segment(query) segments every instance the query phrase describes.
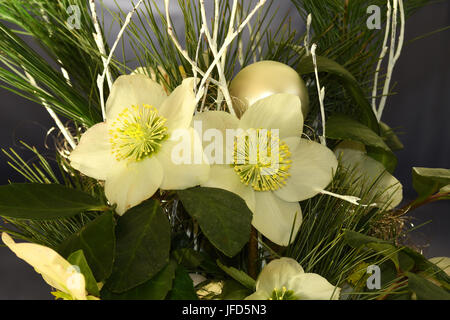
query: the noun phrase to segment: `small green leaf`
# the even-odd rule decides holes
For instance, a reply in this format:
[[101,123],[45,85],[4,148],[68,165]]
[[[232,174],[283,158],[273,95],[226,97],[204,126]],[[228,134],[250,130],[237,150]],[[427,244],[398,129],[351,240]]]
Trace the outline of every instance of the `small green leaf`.
[[115,260],[112,274],[107,283],[108,288],[115,293],[122,293],[146,282],[156,275],[169,261],[169,257],[171,230],[168,219],[158,202],[154,200],[147,200],[142,204],[127,211],[124,216],[119,218],[116,229],[116,240],[117,242]]
[[114,220],[112,212],[106,212],[85,226],[78,232],[74,234],[62,243],[58,249],[58,251],[63,257],[68,257],[77,250],[82,250],[87,261],[97,281],[103,281],[111,274],[115,249]]
[[450,293],[444,289],[437,286],[427,279],[421,277],[415,274],[411,273],[407,273],[408,281],[408,285],[410,290],[414,292],[419,300],[450,300]]
[[328,138],[339,140],[345,140],[356,141],[362,143],[366,146],[367,152],[369,156],[382,163],[389,172],[393,172],[397,163],[397,158],[379,135],[366,126],[355,120],[343,115],[334,115],[329,118],[326,123],[326,134]]
[[96,211],[105,210],[106,206],[99,200],[84,192],[58,184],[19,183],[0,186],[0,216],[11,218],[20,219],[41,220],[48,219],[67,218],[86,211]]
[[186,211],[198,222],[202,231],[211,243],[218,249],[230,258],[240,252],[244,245],[248,242],[250,238],[252,214],[245,203],[245,201],[235,194],[225,190],[213,188],[193,188],[177,192]]
[[384,140],[391,150],[395,151],[404,149],[404,145],[403,144],[400,140],[395,132],[386,124],[380,121],[380,125],[381,135]]
[[233,280],[227,280],[226,282],[225,280],[223,287],[222,292],[219,297],[220,299],[225,300],[243,300],[254,292],[254,290],[251,290],[242,285],[238,282]]
[[70,255],[67,260],[73,265],[78,267],[83,275],[85,279],[86,285],[86,290],[92,295],[99,297],[99,291],[97,283],[84,255],[82,250],[78,250]]
[[233,267],[228,267],[224,265],[218,260],[217,259],[217,263],[220,268],[227,274],[232,278],[250,290],[255,290],[256,282],[256,281],[247,274],[244,272]]
[[194,287],[193,282],[189,275],[183,266],[179,265],[178,266],[175,273],[175,278],[173,282],[173,287],[171,291],[168,296],[168,300],[199,300]]
[[115,293],[109,290],[107,286],[103,288],[101,293],[102,299],[109,300],[164,300],[171,289],[173,285],[173,281],[175,276],[175,271],[178,265],[173,261],[171,261],[151,279],[144,283],[132,289],[122,293]]
[[[344,88],[357,106],[359,106],[360,115],[359,120],[375,132],[379,133],[379,127],[377,119],[363,91],[357,81],[351,73],[338,63],[325,57],[317,56],[317,67],[319,73],[324,72],[333,75],[340,81]],[[302,75],[313,73],[315,72],[312,57],[309,55],[302,58],[298,65],[298,72]]]
[[446,188],[450,183],[450,169],[432,168],[415,167],[412,169],[413,181],[413,186],[419,196],[416,201],[420,201],[424,200],[429,197],[440,191],[441,188]]

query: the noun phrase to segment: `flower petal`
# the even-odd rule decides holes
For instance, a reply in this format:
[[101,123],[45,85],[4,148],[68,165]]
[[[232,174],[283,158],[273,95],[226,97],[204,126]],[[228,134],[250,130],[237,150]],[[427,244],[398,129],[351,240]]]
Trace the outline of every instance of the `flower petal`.
[[100,180],[106,180],[107,177],[115,160],[111,151],[111,145],[109,141],[108,127],[106,123],[99,123],[90,128],[83,134],[77,147],[72,152],[69,158],[72,167],[77,170],[90,177]]
[[303,129],[303,117],[301,109],[301,102],[298,96],[290,94],[275,94],[258,101],[247,110],[241,118],[239,127],[245,129],[253,128],[254,129],[279,129],[279,135],[281,139],[293,136],[300,136]]
[[257,291],[256,292],[245,298],[245,300],[268,300],[270,297],[271,296],[265,293],[267,292]]
[[[200,139],[196,131],[192,128],[176,131],[180,134],[175,141],[171,140],[163,142],[162,147],[155,156],[159,161],[163,169],[163,179],[160,188],[166,190],[178,190],[196,186],[207,181],[209,174],[209,165],[203,156],[203,151]],[[181,158],[180,153],[176,151],[182,151],[190,155]]]
[[[223,164],[231,162],[234,150],[234,137],[238,133],[237,129],[239,124],[239,119],[231,114],[221,111],[209,111],[207,112],[200,113],[194,116],[192,125],[197,132],[202,135],[202,141],[204,150],[210,164]],[[226,135],[228,131],[229,136]]]
[[[289,241],[294,239],[299,229],[302,222],[302,212],[298,202],[287,202],[280,199],[271,192],[267,191],[265,192],[255,192],[256,207],[254,214],[252,223],[254,227],[270,240],[278,245],[287,246]],[[292,233],[292,239],[291,239],[291,231]]]
[[274,192],[278,197],[286,201],[302,201],[316,195],[332,181],[333,175],[336,170],[338,163],[336,158],[332,151],[326,147],[318,143],[303,139],[299,139],[297,146],[292,152],[291,160],[293,164],[289,170],[291,176],[287,180],[287,185]]
[[194,111],[196,107],[194,89],[194,78],[184,79],[181,85],[177,87],[163,103],[159,109],[161,115],[167,119],[166,125],[169,131],[170,132],[178,128],[183,129],[188,128],[191,123]]
[[244,199],[249,209],[254,213],[255,207],[255,193],[252,188],[246,185],[241,182],[238,176],[235,172],[230,166],[226,165],[213,165],[210,169],[210,174],[209,178],[206,182],[202,184],[203,187],[220,188],[234,193]]
[[71,295],[74,299],[82,300],[86,300],[85,280],[82,274],[78,273],[72,265],[55,251],[47,247],[41,245],[29,243],[15,243],[13,239],[6,233],[2,233],[2,241],[20,258],[32,266],[38,273],[42,275],[44,279],[48,284],[56,289]]
[[117,204],[116,212],[121,216],[129,209],[139,204],[152,196],[159,188],[163,179],[163,170],[158,160],[154,157],[150,157],[138,162],[132,162],[122,161],[117,163],[113,168],[105,183],[105,193],[107,198],[111,204]]
[[163,101],[167,99],[167,95],[161,85],[151,79],[147,76],[142,74],[133,74],[131,75],[123,75],[116,79],[112,87],[111,92],[106,103],[106,116],[108,121],[112,121],[117,118],[120,113],[126,108],[133,106],[141,106],[145,104],[150,105],[158,109],[162,106]]
[[291,290],[288,286],[290,279],[304,273],[303,269],[298,262],[291,258],[284,257],[272,261],[267,265],[263,269],[258,277],[256,285],[256,292],[263,292],[267,294],[267,298],[266,299],[270,297],[274,289],[282,289],[284,286]]
[[286,287],[290,290],[294,291],[295,296],[300,300],[339,300],[340,291],[341,289],[336,287],[331,284],[324,278],[317,274],[313,273],[303,273],[291,278],[287,286]]

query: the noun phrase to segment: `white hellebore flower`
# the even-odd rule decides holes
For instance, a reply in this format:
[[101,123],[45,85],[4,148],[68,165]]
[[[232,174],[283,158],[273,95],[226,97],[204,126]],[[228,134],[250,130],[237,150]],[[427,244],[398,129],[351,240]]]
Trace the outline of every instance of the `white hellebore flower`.
[[[216,147],[215,155],[209,155],[210,146],[204,145],[205,155],[210,158],[211,170],[209,180],[201,186],[220,188],[233,192],[243,198],[253,214],[253,226],[266,237],[275,243],[286,246],[294,239],[302,222],[302,214],[299,202],[317,195],[330,183],[337,166],[337,159],[331,150],[321,144],[301,138],[303,127],[303,118],[300,97],[283,93],[272,95],[258,101],[247,110],[240,120],[226,112],[214,111],[201,113],[194,117],[194,126],[201,122],[203,130],[214,129],[221,131],[224,138],[231,129],[235,130],[237,138],[230,145],[228,140],[224,154],[232,154],[231,160],[220,162]],[[272,135],[278,129],[279,137]],[[255,159],[251,162],[252,154]]]
[[256,283],[256,292],[246,298],[246,300],[338,300],[341,289],[330,284],[326,279],[315,273],[305,273],[302,267],[294,259],[288,258],[281,258],[270,262],[261,272]]
[[399,205],[403,197],[403,188],[401,183],[392,175],[388,172],[382,164],[367,155],[364,145],[358,142],[344,141],[338,145],[335,151],[336,156],[341,160],[343,166],[350,170],[355,170],[357,173],[350,176],[353,181],[361,185],[361,181],[366,182],[365,184],[370,186],[367,197],[370,202],[374,197],[376,201],[375,205],[379,207],[385,207],[387,210],[392,209]]
[[2,233],[2,241],[7,246],[20,258],[32,266],[37,273],[41,274],[44,280],[52,287],[70,296],[75,300],[97,299],[86,295],[85,280],[84,276],[73,266],[56,252],[50,248],[40,245],[29,243],[15,243],[13,239],[6,233]]
[[[71,166],[90,177],[105,181],[105,191],[107,199],[113,204],[117,204],[117,213],[121,215],[131,208],[152,196],[159,188],[167,190],[183,189],[198,185],[208,179],[209,167],[203,160],[196,164],[191,159],[193,155],[187,155],[188,161],[180,164],[174,151],[179,150],[191,151],[194,147],[197,152],[202,154],[201,143],[197,134],[190,126],[195,107],[194,78],[187,79],[168,96],[160,85],[144,74],[120,76],[114,83],[106,105],[106,121],[92,127],[82,136],[79,144],[70,156]],[[184,145],[180,147],[180,137]]]

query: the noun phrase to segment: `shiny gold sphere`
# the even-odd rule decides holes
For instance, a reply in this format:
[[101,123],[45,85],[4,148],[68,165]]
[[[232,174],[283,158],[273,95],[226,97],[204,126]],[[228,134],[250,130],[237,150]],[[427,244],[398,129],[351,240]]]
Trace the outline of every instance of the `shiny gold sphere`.
[[241,70],[232,81],[230,85],[230,93],[233,99],[233,106],[236,112],[239,117],[250,107],[259,100],[278,93],[287,93],[299,96],[301,102],[303,115],[305,118],[309,110],[309,98],[306,86],[302,79],[294,69],[282,63],[273,61],[261,61],[248,66]]

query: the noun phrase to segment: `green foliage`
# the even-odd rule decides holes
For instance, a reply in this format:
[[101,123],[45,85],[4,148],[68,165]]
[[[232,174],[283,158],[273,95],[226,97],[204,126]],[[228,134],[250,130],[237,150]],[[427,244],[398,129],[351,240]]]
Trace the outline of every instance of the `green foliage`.
[[100,293],[98,287],[97,282],[89,266],[82,250],[79,250],[72,253],[67,259],[71,264],[78,267],[83,275],[85,279],[86,286],[86,290],[91,294],[98,297]]
[[[334,77],[343,87],[348,95],[351,97],[355,107],[352,108],[350,115],[355,117],[375,132],[379,132],[379,127],[378,122],[364,93],[354,76],[342,66],[334,61],[325,57],[317,56],[317,66],[318,72],[329,74],[333,80]],[[297,65],[297,69],[300,75],[304,75],[311,74],[315,72],[312,56],[304,56]]]
[[176,270],[172,289],[169,294],[168,297],[169,300],[198,300],[198,298],[194,286],[193,282],[186,270],[183,266],[179,265]]
[[408,279],[408,285],[411,290],[416,294],[419,300],[450,300],[450,295],[449,291],[445,290],[442,288],[434,284],[427,279],[421,277],[413,273],[407,273]]
[[229,276],[238,282],[245,287],[250,290],[255,290],[256,285],[256,281],[244,272],[237,269],[233,267],[228,267],[224,265],[218,260],[217,263],[220,268]]
[[144,283],[122,293],[113,293],[107,286],[103,287],[101,294],[102,299],[111,300],[161,300],[165,299],[168,293],[172,288],[173,283],[176,276],[175,272],[177,269],[177,264],[173,261],[171,261],[165,266],[153,277]]
[[58,250],[62,256],[67,257],[74,252],[82,249],[87,261],[92,270],[96,280],[102,281],[108,278],[112,271],[113,261],[115,249],[115,239],[114,230],[115,224],[112,212],[107,212],[97,218],[91,222],[87,224],[77,232],[73,234],[60,245]]
[[[450,169],[428,168],[414,167],[412,171],[413,181],[413,186],[419,196],[415,202],[419,202],[424,200],[438,192],[443,188],[450,184]],[[444,197],[449,195],[449,191],[444,190],[441,195]]]
[[243,247],[250,239],[252,214],[245,203],[245,201],[233,193],[225,190],[213,188],[192,188],[185,190],[179,191],[178,194],[186,210],[199,224],[202,231],[208,239],[213,245],[227,256],[232,257],[239,253]]
[[169,262],[170,236],[171,232],[169,222],[157,201],[153,200],[147,200],[140,205],[131,209],[118,219],[116,230],[116,252],[114,262],[113,272],[106,284],[110,290],[116,293],[122,293],[148,281],[160,271]]
[[[158,80],[171,91],[183,80],[184,73],[188,76],[193,76],[192,66],[183,58],[175,47],[167,33],[167,23],[165,15],[157,1],[151,0],[145,0],[141,9],[136,13],[137,19],[131,22],[127,31],[137,64],[148,70],[150,74],[154,72]],[[238,36],[228,51],[225,71],[226,78],[231,81],[237,66],[242,67],[261,59],[277,59],[281,61],[289,60],[296,54],[291,50],[287,50],[289,44],[295,37],[295,32],[290,29],[288,25],[281,25],[273,28],[272,22],[278,11],[274,0],[269,0],[266,5],[256,17],[251,35],[247,38],[246,30]],[[206,71],[213,60],[212,52],[207,48],[204,38],[200,38],[200,32],[202,25],[200,7],[195,0],[178,0],[173,3],[178,3],[185,26],[183,35],[179,30],[184,26],[175,26],[175,32],[180,42],[184,42],[186,50],[190,57],[195,60],[197,49],[199,53],[197,64],[200,69]],[[220,1],[219,16],[218,21],[214,21],[218,26],[218,43],[219,47],[223,44],[230,24],[230,14],[232,5],[231,1]],[[247,1],[239,0],[236,26],[244,20],[256,2],[255,0]],[[116,1],[119,13],[108,11],[122,25],[127,12],[120,10],[120,3]],[[213,103],[214,87],[208,97],[208,102]],[[212,77],[217,77],[217,71],[213,71]],[[202,41],[198,48],[198,39]]]
[[[12,91],[40,104],[43,100],[59,114],[85,125],[90,126],[101,120],[98,91],[96,82],[97,76],[102,70],[103,62],[93,37],[94,29],[87,1],[75,0],[48,1],[44,0],[5,0],[0,3],[0,41],[2,45],[2,50],[0,56],[0,80],[4,82],[3,87]],[[71,28],[67,22],[71,15],[67,10],[70,6],[77,6],[80,10],[80,28]],[[22,39],[29,36],[33,37],[33,41],[38,44],[43,54],[35,50]],[[41,89],[35,88],[24,75],[24,70],[33,77]],[[66,81],[61,71],[63,67],[70,76],[70,84]],[[117,75],[116,68],[112,64],[112,73]],[[24,34],[22,38],[17,35]],[[107,52],[109,47],[105,44]]]
[[393,172],[397,164],[397,158],[379,135],[366,126],[352,119],[342,115],[333,115],[328,120],[326,124],[326,134],[328,138],[340,140],[347,140],[361,142],[366,146],[368,155],[382,163],[389,172]]
[[103,211],[106,207],[102,202],[83,192],[66,187],[59,184],[12,184],[0,186],[0,215],[8,218],[38,220],[64,218],[70,217],[85,211]]
[[[356,206],[346,201],[325,195],[319,195],[301,203],[303,216],[303,222],[296,238],[290,246],[280,255],[291,257],[298,261],[307,272],[317,273],[329,280],[332,284],[342,285],[349,273],[359,264],[371,257],[371,252],[361,252],[347,245],[344,238],[344,230],[351,230],[365,234],[369,234],[380,219],[389,214],[378,208],[367,206]],[[327,190],[339,194],[356,196],[370,203],[375,202],[379,194],[369,197],[370,187],[362,181],[357,179],[359,174],[339,166],[333,181]],[[355,179],[357,183],[352,183]]]

